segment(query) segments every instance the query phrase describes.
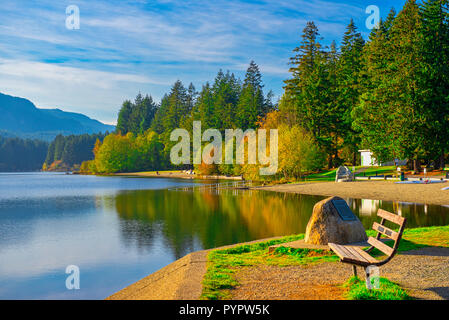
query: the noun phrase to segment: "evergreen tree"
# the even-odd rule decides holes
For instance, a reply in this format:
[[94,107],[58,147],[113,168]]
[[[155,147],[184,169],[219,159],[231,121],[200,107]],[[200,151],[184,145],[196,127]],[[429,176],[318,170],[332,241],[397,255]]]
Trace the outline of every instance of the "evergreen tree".
[[263,115],[266,115],[271,112],[276,110],[277,109],[277,105],[273,103],[274,93],[271,89],[267,94],[265,100],[264,99]]
[[229,128],[234,128],[236,125],[236,120],[235,118],[237,105],[240,94],[240,83],[233,73],[232,75],[229,71],[225,74],[220,70],[216,77],[212,87],[213,103],[213,109],[214,113],[213,118],[213,127],[222,131]]
[[342,121],[336,122],[339,126],[338,130],[344,141],[344,144],[348,147],[352,154],[352,164],[356,166],[356,157],[360,142],[359,133],[355,131],[352,126],[353,120],[351,115],[354,108],[358,105],[361,93],[360,74],[362,67],[362,58],[364,42],[360,32],[358,32],[353,20],[351,19],[350,23],[347,27],[342,41],[341,52],[338,62],[337,81],[338,89],[338,93],[336,101],[336,111],[342,114]]
[[144,98],[140,92],[136,97],[133,103],[127,100],[123,104],[119,114],[116,128],[116,132],[119,132],[123,134],[127,134],[128,132],[132,132],[135,134],[142,133],[149,129],[155,116],[157,109],[157,104],[154,102],[152,97],[147,95]]
[[190,113],[195,105],[198,94],[194,85],[192,84],[194,83],[190,83],[187,94],[187,105],[188,107],[187,112]]
[[294,97],[301,87],[300,82],[302,78],[310,74],[314,69],[316,64],[317,56],[321,55],[321,45],[319,41],[319,32],[314,22],[307,22],[307,24],[303,31],[301,45],[293,50],[296,54],[290,58],[290,64],[293,66],[288,70],[292,74],[292,78],[285,81],[286,85],[286,94],[291,95]]
[[316,140],[320,147],[324,149],[328,155],[328,166],[332,167],[337,160],[337,147],[338,139],[336,127],[335,125],[341,115],[335,112],[335,85],[336,61],[337,57],[335,44],[330,52],[325,52],[322,47],[319,41],[319,34],[318,29],[313,22],[308,22],[303,32],[301,45],[294,49],[295,55],[290,59],[293,66],[289,69],[292,74],[292,78],[286,81],[286,91],[284,99],[287,105],[292,104],[296,105],[296,118],[303,127],[310,132]]
[[259,117],[263,117],[265,114],[265,101],[263,91],[263,86],[261,76],[261,74],[257,65],[254,61],[251,61],[246,73],[240,97],[237,108],[237,115],[238,127],[244,130],[248,128],[255,128]]
[[400,13],[395,18],[391,20],[392,12],[387,20],[379,29],[373,32],[370,42],[365,53],[366,73],[368,77],[366,91],[362,96],[361,103],[354,113],[355,121],[354,125],[361,130],[364,144],[372,150],[380,162],[388,159],[405,158],[414,159],[415,170],[419,170],[419,158],[425,155],[425,117],[426,111],[423,107],[422,100],[423,93],[421,84],[422,74],[422,56],[420,48],[422,41],[422,31],[418,5],[415,0],[408,0]]
[[379,29],[373,29],[370,35],[370,40],[364,48],[363,59],[363,68],[361,72],[363,88],[360,103],[353,111],[352,116],[354,120],[353,124],[355,128],[361,132],[362,147],[370,149],[375,155],[378,161],[386,161],[399,157],[400,144],[399,135],[401,128],[401,123],[396,121],[396,110],[390,111],[391,82],[396,71],[394,65],[395,58],[392,54],[391,28],[396,17],[396,13],[393,9],[385,21],[381,21]]
[[43,141],[17,138],[7,138],[0,136],[0,172],[35,171],[39,170],[42,168],[46,155],[48,147],[48,143]]
[[414,159],[415,163],[415,170],[419,171],[419,158],[426,154],[423,143],[425,138],[424,129],[425,125],[425,118],[422,117],[426,112],[422,104],[421,98],[423,93],[420,86],[422,57],[420,48],[422,33],[418,6],[415,0],[408,0],[402,10],[394,21],[391,30],[391,49],[390,53],[394,58],[394,62],[393,67],[395,72],[391,80],[389,102],[387,108],[391,113],[395,114],[395,121],[401,123],[401,128],[398,133],[399,142],[401,143],[398,154],[402,158]]
[[151,129],[157,133],[161,135],[164,131],[164,118],[167,116],[169,107],[169,101],[168,96],[166,93],[161,100],[161,102],[159,108],[157,108],[154,119],[151,125]]
[[208,82],[203,87],[199,95],[194,111],[194,116],[195,120],[201,121],[202,127],[205,130],[213,127],[214,123],[214,106],[213,95],[212,90]]
[[140,117],[141,119],[139,129],[139,133],[143,133],[151,127],[151,124],[155,116],[157,109],[157,105],[153,100],[152,96],[150,96],[146,95],[141,104],[140,109]]
[[[106,133],[63,136],[61,135],[55,138],[48,148],[47,156],[44,163],[47,169],[62,169],[66,170],[72,168],[76,165],[80,165],[84,161],[92,160],[94,156],[93,150],[96,140],[102,141],[109,133],[107,131]],[[55,149],[62,151],[55,153]],[[55,162],[61,162],[56,166]]]
[[177,80],[172,87],[170,94],[168,96],[168,107],[167,114],[163,121],[164,132],[170,134],[172,130],[180,127],[181,119],[189,113],[188,97],[187,92],[181,81]]
[[449,8],[447,0],[424,0],[420,9],[422,24],[422,55],[423,59],[422,64],[422,87],[423,91],[422,95],[423,111],[425,111],[425,129],[426,133],[425,148],[429,153],[429,157],[435,159],[435,167],[440,168],[444,167],[444,156],[449,147],[449,97],[448,93],[449,83],[449,23],[448,16]]
[[132,112],[132,105],[131,101],[127,100],[125,101],[124,101],[121,108],[119,112],[116,129],[116,132],[121,132],[119,133],[126,134],[129,130],[129,122],[130,116]]
[[51,162],[57,161],[61,159],[64,148],[64,136],[60,134],[59,135],[55,137],[54,144],[55,144],[53,158]]

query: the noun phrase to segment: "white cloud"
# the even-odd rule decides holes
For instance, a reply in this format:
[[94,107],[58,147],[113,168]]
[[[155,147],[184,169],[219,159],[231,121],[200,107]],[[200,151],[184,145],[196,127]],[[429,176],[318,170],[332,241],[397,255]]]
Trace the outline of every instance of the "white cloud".
[[151,79],[145,76],[132,74],[118,73],[84,69],[40,62],[0,59],[0,86],[3,93],[24,97],[29,99],[39,107],[61,108],[68,111],[82,112],[94,118],[100,119],[110,123],[114,123],[120,105],[123,100],[133,96],[142,88],[148,88],[148,86],[168,86],[171,82]]
[[256,60],[267,81],[279,95],[282,90],[282,80],[288,76],[288,59],[300,40],[300,33],[308,20],[314,20],[327,41],[340,40],[343,31],[351,16],[360,14],[363,18],[363,10],[356,6],[331,1],[317,0],[286,0],[247,2],[234,0],[138,1],[76,1],[80,9],[81,29],[70,31],[65,28],[65,6],[73,3],[44,0],[31,3],[19,0],[0,12],[0,44],[4,60],[0,60],[0,90],[32,99],[41,106],[57,106],[74,111],[85,112],[92,116],[99,113],[102,121],[113,122],[116,115],[116,110],[124,98],[130,99],[140,90],[159,98],[168,91],[171,83],[178,79],[194,82],[198,87],[213,77],[220,68],[238,72],[245,70],[250,60]]
[[30,78],[37,80],[64,82],[68,85],[75,85],[82,84],[87,86],[96,87],[104,89],[110,89],[117,86],[119,82],[146,83],[148,84],[167,85],[170,83],[153,80],[147,77],[140,75],[117,73],[94,70],[90,70],[47,63],[28,61],[21,61],[0,59],[0,74],[17,77]]

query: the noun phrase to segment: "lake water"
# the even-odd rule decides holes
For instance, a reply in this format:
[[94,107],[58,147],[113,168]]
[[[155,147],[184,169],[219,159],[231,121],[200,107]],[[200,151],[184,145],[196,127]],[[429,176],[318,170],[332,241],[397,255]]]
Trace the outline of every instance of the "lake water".
[[[212,182],[156,178],[110,177],[83,176],[48,173],[27,173],[23,174],[0,174],[0,299],[102,299],[144,277],[192,251],[263,238],[300,233],[304,232],[314,204],[325,197],[242,190],[227,190],[219,192],[190,192],[172,191],[167,188],[200,184]],[[377,208],[381,208],[398,213],[408,218],[408,227],[428,226],[449,224],[449,207],[380,201],[347,199],[350,206],[360,218],[365,227],[369,228],[376,219]],[[65,272],[68,265],[77,265],[80,271],[80,290],[67,290],[65,283],[68,276]]]

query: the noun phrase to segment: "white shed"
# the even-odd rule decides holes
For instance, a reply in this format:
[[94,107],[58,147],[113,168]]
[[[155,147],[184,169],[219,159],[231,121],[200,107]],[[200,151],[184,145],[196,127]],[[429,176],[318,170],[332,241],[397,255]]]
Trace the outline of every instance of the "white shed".
[[377,160],[374,158],[372,152],[369,150],[359,150],[359,151],[361,154],[361,166],[378,166]]

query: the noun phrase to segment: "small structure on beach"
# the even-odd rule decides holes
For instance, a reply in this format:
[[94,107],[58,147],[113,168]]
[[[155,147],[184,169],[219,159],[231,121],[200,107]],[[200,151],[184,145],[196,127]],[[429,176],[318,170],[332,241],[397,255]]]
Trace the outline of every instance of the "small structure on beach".
[[373,155],[372,151],[368,149],[363,149],[365,150],[359,150],[359,152],[361,156],[361,166],[365,167],[378,166],[403,166],[407,165],[408,160],[403,160],[397,159],[389,161],[382,163],[378,162],[378,161]]
[[341,166],[337,169],[336,174],[336,182],[348,182],[353,181],[353,175],[349,168],[345,166]]
[[361,155],[361,166],[367,167],[370,166],[378,166],[377,160],[373,157],[373,152],[372,154],[371,150],[359,150],[359,152]]
[[350,209],[345,200],[338,197],[331,197],[319,202],[314,206],[312,216],[309,221],[306,229],[305,242],[310,244],[321,245],[326,245],[330,242],[340,244],[363,242],[368,239],[364,228],[361,222]]

